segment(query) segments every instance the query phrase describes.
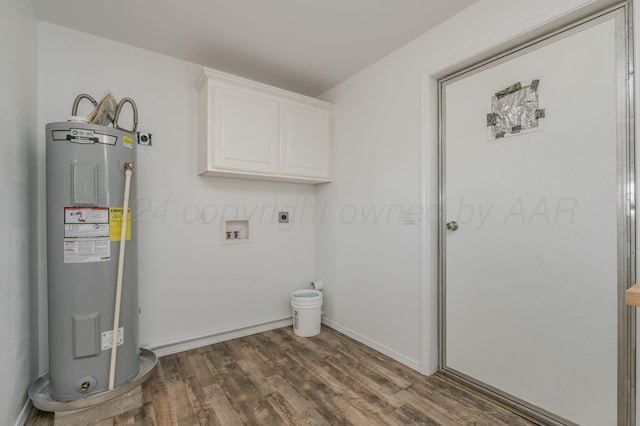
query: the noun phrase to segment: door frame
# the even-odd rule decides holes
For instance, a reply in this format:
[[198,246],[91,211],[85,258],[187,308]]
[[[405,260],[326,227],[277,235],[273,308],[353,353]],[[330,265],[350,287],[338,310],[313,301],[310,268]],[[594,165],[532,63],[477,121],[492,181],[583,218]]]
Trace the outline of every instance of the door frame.
[[554,425],[565,425],[568,421],[553,414],[478,381],[446,366],[446,220],[446,200],[445,163],[446,157],[444,127],[444,85],[499,64],[580,31],[619,13],[624,23],[619,50],[616,55],[620,72],[618,97],[620,117],[624,125],[620,127],[617,135],[618,159],[618,270],[617,303],[618,318],[617,399],[617,413],[618,425],[635,425],[636,411],[636,308],[626,306],[624,297],[626,289],[633,285],[636,279],[636,225],[635,204],[636,200],[635,177],[635,156],[634,85],[633,77],[634,61],[632,16],[633,18],[632,1],[628,0],[582,19],[485,60],[454,72],[438,80],[438,285],[438,371],[445,375],[501,402],[509,407],[537,420]]

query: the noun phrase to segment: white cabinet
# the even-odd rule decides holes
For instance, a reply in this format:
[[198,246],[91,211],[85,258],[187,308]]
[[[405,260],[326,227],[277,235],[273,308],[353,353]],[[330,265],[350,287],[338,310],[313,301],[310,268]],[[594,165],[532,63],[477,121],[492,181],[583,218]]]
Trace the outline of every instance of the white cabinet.
[[199,93],[199,175],[310,183],[331,182],[333,149],[332,128],[332,104],[213,70],[205,69],[196,83]]

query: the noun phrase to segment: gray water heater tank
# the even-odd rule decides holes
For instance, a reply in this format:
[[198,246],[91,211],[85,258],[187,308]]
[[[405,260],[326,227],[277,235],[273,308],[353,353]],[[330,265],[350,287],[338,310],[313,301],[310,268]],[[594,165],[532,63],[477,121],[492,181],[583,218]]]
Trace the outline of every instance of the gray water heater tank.
[[[57,401],[71,401],[108,390],[120,238],[125,179],[124,163],[136,163],[136,134],[119,129],[80,122],[60,122],[46,124],[46,160],[49,352],[49,378],[52,398]],[[139,371],[137,239],[135,223],[131,223],[126,242],[115,386],[119,386],[134,378]],[[135,170],[131,180],[129,208],[132,218],[135,214],[137,196]]]

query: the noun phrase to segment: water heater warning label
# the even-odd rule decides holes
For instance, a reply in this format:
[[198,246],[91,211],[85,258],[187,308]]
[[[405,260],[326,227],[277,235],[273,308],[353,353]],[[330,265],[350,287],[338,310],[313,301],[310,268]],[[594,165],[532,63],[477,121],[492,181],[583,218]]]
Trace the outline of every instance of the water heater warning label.
[[[122,229],[123,212],[123,208],[109,208],[110,240],[114,242],[120,241],[121,237]],[[131,239],[131,210],[129,207],[127,217],[127,222],[126,235],[125,237],[127,241]]]
[[101,238],[82,238],[64,239],[64,263],[80,263],[99,262],[110,261],[110,241],[108,237],[103,237]]
[[109,212],[109,208],[88,208],[66,207],[64,210],[64,263],[80,263],[105,262],[111,259]]
[[[109,330],[111,331],[102,332],[102,339],[101,349],[104,350],[111,349],[113,346],[113,330]],[[120,327],[118,330],[117,342],[117,346],[121,346],[124,342],[124,327]]]
[[79,208],[65,207],[65,224],[109,224],[109,208]]

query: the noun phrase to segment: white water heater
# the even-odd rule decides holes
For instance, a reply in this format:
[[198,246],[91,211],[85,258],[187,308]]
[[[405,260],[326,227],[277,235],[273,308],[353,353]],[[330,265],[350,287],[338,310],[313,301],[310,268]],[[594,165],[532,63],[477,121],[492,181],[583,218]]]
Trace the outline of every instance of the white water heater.
[[[136,134],[121,129],[82,122],[71,121],[46,124],[46,155],[49,352],[49,374],[51,398],[56,401],[71,401],[109,390],[110,360],[113,342],[114,308],[116,304],[116,287],[123,214],[123,202],[125,182],[125,164],[136,162]],[[115,374],[115,385],[119,386],[133,379],[139,372],[138,305],[137,239],[135,223],[130,218],[135,214],[137,195],[135,178],[131,179],[124,264]]]

